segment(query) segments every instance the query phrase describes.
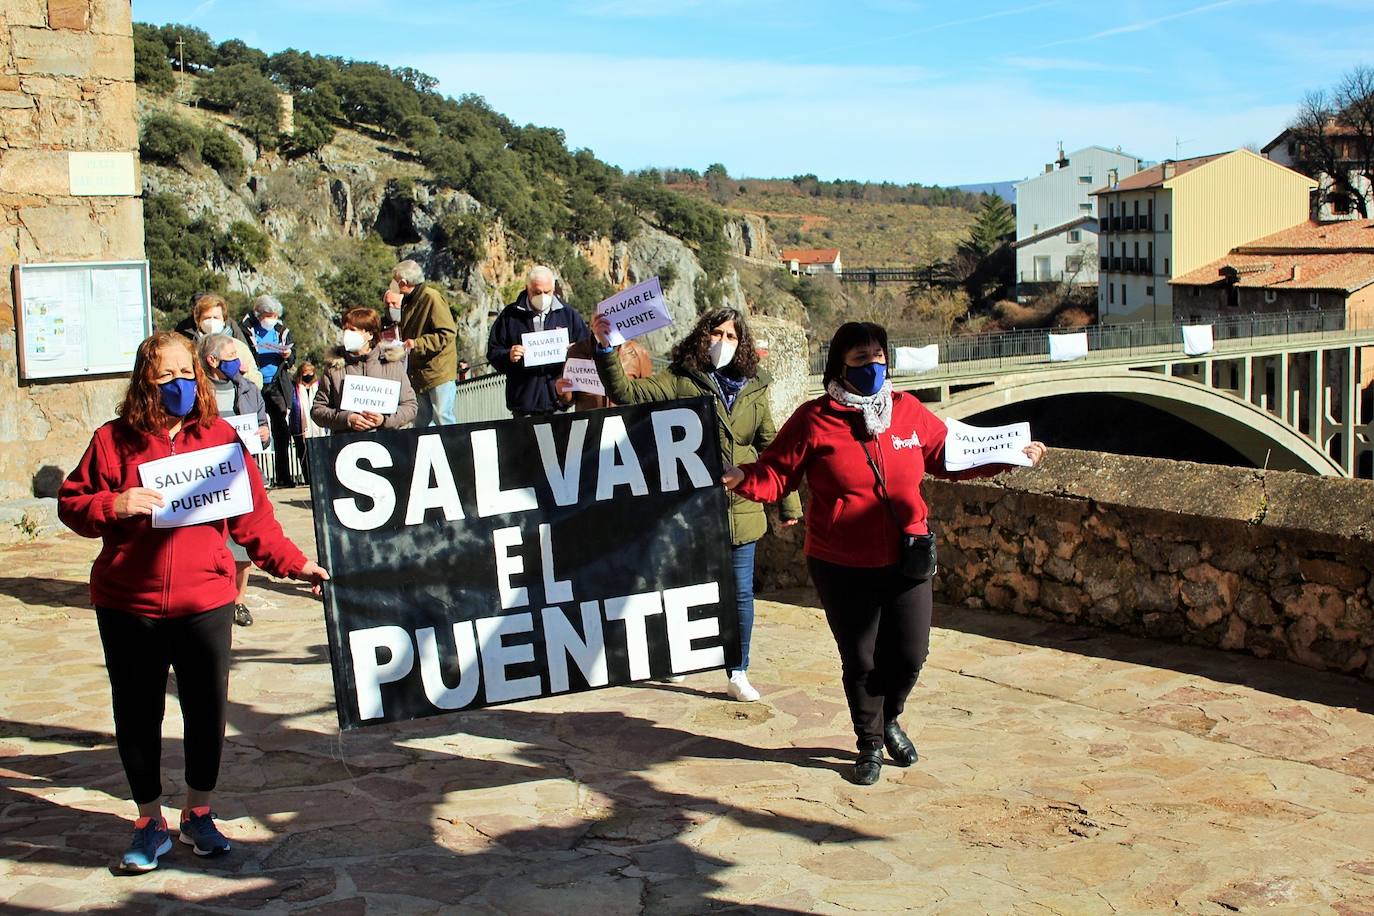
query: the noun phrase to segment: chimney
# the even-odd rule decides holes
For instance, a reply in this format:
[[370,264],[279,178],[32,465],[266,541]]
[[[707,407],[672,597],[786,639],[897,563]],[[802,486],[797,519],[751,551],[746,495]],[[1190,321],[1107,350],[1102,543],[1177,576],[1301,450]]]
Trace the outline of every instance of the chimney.
[[1301,273],[1301,267],[1296,263],[1292,264],[1290,282],[1296,282],[1300,279]]
[[1062,140],[1058,145],[1058,153],[1056,161],[1056,165],[1061,169],[1067,167],[1069,164],[1069,160],[1065,157]]
[[1046,163],[1044,167],[1044,173],[1048,174],[1054,171],[1054,167],[1052,163]]
[[1117,168],[1108,169],[1107,178],[1108,176],[1108,187],[1113,188],[1117,187],[1119,176],[1119,172]]
[[1172,160],[1165,160],[1162,165],[1162,179],[1167,181],[1175,176],[1175,162]]

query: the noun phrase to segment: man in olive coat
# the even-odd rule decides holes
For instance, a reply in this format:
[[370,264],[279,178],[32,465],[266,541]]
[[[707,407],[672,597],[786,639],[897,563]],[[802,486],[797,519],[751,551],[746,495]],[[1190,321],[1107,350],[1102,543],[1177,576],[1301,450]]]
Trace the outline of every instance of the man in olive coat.
[[395,266],[392,278],[400,295],[400,313],[398,332],[407,352],[407,371],[416,395],[418,408],[414,426],[418,428],[433,425],[450,425],[457,422],[455,412],[457,365],[457,327],[451,310],[438,289],[426,283],[422,268],[414,260],[405,260]]

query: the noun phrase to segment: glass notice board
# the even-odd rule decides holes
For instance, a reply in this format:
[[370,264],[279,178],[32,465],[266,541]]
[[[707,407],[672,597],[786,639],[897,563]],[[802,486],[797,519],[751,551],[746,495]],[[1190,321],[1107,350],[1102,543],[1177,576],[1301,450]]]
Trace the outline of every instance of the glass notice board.
[[151,302],[148,261],[21,264],[14,266],[13,287],[15,293],[20,377],[25,380],[128,373],[132,368],[137,347],[152,331]]

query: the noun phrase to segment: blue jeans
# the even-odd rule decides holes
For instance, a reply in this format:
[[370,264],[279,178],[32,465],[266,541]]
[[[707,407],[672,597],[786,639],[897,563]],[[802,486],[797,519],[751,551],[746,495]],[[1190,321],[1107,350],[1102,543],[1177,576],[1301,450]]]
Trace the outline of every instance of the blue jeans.
[[754,620],[754,573],[756,541],[732,547],[732,561],[736,584],[736,594],[741,650],[741,660],[738,668],[729,670],[729,674],[748,670],[752,629]]
[[423,392],[417,392],[417,412],[413,427],[420,428],[435,425],[453,425],[457,423],[455,413],[456,381],[448,381]]

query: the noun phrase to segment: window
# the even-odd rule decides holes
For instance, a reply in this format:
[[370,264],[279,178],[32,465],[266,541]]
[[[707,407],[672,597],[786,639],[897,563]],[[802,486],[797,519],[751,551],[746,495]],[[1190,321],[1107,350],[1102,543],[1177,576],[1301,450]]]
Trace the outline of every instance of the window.
[[1092,203],[1080,203],[1079,208],[1080,212],[1092,212]]
[[1078,256],[1066,256],[1065,270],[1071,273],[1075,273],[1081,270],[1083,265],[1083,259]]
[[1190,287],[1191,295],[1194,297],[1201,297],[1201,290],[1198,286]]
[[1111,216],[1116,216],[1116,204],[1114,200],[1110,204],[1109,212]]
[[1238,286],[1235,284],[1229,284],[1226,290],[1226,306],[1233,308],[1239,307],[1238,296]]
[[1138,217],[1140,214],[1140,200],[1136,199],[1134,202],[1134,215]]
[[1166,257],[1164,260],[1164,268],[1163,272],[1166,276],[1170,275],[1170,259]]
[[1348,195],[1344,194],[1335,194],[1330,197],[1334,213],[1338,215],[1345,215],[1351,213],[1351,201]]
[[1091,184],[1093,180],[1091,175],[1081,175],[1077,178],[1079,182],[1085,184]]
[[1109,296],[1109,302],[1114,304],[1115,300],[1115,284],[1108,284]]
[[1170,214],[1165,212],[1164,217],[1164,231],[1170,231]]
[[1033,224],[1032,231],[1034,232],[1038,232],[1038,224]]
[[1078,230],[1073,230],[1068,232],[1068,241],[1071,243],[1076,243],[1081,241],[1081,232]]
[[1154,286],[1146,286],[1145,291],[1146,296],[1153,297],[1154,293]]
[[1265,303],[1270,304],[1274,303],[1277,298],[1277,292],[1271,289],[1264,290],[1264,299]]
[[1123,283],[1121,286],[1122,291],[1121,302],[1123,306],[1127,305],[1127,290],[1128,292],[1127,284]]
[[1319,295],[1316,291],[1309,294],[1309,307],[1313,309],[1318,309],[1320,305]]
[[1147,256],[1149,267],[1149,272],[1152,276],[1154,273],[1154,261],[1153,240],[1147,243]]
[[1114,257],[1116,256],[1115,242],[1109,242],[1109,256]]

